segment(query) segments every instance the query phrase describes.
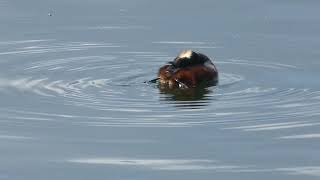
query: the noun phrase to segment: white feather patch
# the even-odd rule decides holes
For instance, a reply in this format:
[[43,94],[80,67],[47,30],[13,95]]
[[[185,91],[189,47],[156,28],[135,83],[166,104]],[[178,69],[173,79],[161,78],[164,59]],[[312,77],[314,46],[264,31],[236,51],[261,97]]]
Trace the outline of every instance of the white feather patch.
[[178,57],[181,58],[191,58],[192,54],[192,50],[187,50],[183,51],[180,53]]

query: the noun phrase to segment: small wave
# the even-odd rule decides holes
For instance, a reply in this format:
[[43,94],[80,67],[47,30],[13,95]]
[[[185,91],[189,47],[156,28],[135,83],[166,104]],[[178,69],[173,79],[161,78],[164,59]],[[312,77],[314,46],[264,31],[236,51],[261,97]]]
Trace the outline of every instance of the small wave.
[[278,123],[262,124],[256,125],[242,126],[238,127],[226,128],[227,129],[240,129],[246,131],[261,131],[276,130],[283,129],[296,128],[312,126],[320,125],[320,123],[316,122],[305,122],[301,121],[303,122],[294,122]]
[[298,134],[300,135],[296,135],[284,136],[278,138],[280,139],[316,139],[320,138],[320,134]]
[[318,176],[316,177],[320,176],[320,166],[300,166],[302,167],[297,167],[283,168],[279,168],[275,170],[278,171],[285,172],[291,175],[301,175]]
[[129,30],[136,29],[144,29],[148,28],[145,26],[141,26],[135,25],[133,26],[99,26],[89,27],[86,29],[93,30],[127,30],[131,29]]
[[70,163],[89,164],[111,165],[114,166],[128,166],[142,168],[146,168],[154,170],[179,171],[185,171],[194,170],[192,171],[206,170],[221,171],[225,172],[229,170],[241,169],[246,168],[241,166],[231,165],[224,165],[215,161],[211,160],[193,159],[142,159],[120,158],[79,158],[81,159],[76,159],[66,160]]
[[37,43],[41,42],[54,41],[53,39],[35,39],[33,40],[25,40],[11,41],[7,41],[1,42],[0,40],[0,45],[11,45],[24,44]]
[[47,82],[48,78],[38,79],[34,79],[30,77],[29,78],[13,79],[14,80],[6,79],[0,79],[0,89],[5,90],[8,88],[13,88],[20,91],[27,91],[35,93],[40,95],[47,96],[53,96],[53,94],[51,93],[46,93],[46,91],[48,91],[53,92],[57,94],[61,94],[65,93],[63,87],[59,87],[59,83],[62,81]]
[[207,42],[199,42],[185,41],[155,41],[157,42],[153,42],[151,43],[158,44],[195,44],[200,45],[207,44]]
[[4,140],[28,140],[33,138],[30,137],[23,136],[9,135],[1,135],[0,133],[0,141],[1,139]]
[[230,60],[226,60],[217,62],[219,64],[231,64],[235,65],[252,66],[261,67],[265,68],[278,69],[283,69],[292,68],[296,69],[299,67],[292,65],[285,64],[270,62],[262,62],[246,60],[236,59],[228,59]]
[[244,77],[240,75],[234,74],[220,73],[219,76],[219,87],[229,86],[233,84],[237,83],[243,80],[245,80],[245,77]]
[[[102,48],[119,48],[122,46],[121,45],[109,43],[96,43],[80,42],[60,43],[49,43],[46,41],[31,41],[34,42],[38,42],[38,44],[36,45],[30,45],[26,44],[26,45],[21,47],[19,46],[15,48],[12,50],[1,52],[0,51],[0,55],[22,55],[35,54],[54,53],[60,52],[77,51],[82,51],[91,49]],[[24,43],[29,43],[25,41],[24,41]]]

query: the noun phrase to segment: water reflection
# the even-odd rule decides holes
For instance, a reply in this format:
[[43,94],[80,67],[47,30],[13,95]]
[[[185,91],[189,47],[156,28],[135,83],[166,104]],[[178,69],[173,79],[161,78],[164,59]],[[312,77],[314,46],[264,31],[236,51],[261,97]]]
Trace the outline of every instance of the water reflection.
[[158,89],[159,89],[159,93],[162,95],[160,100],[163,101],[169,102],[173,102],[177,107],[192,108],[197,108],[197,109],[208,105],[210,101],[209,94],[213,93],[213,90],[208,88],[201,87],[193,88],[182,89],[178,88],[168,88],[159,86]]

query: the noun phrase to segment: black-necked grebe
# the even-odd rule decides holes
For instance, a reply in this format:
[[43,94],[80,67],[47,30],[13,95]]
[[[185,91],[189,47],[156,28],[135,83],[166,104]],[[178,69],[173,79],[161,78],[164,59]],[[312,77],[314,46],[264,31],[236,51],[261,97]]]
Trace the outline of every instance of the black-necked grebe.
[[171,88],[179,87],[180,88],[190,88],[200,86],[208,86],[217,84],[218,80],[218,72],[215,66],[207,56],[203,54],[195,52],[191,50],[185,50],[180,53],[174,60],[163,66],[159,70],[158,74],[158,78],[159,85],[164,86]]

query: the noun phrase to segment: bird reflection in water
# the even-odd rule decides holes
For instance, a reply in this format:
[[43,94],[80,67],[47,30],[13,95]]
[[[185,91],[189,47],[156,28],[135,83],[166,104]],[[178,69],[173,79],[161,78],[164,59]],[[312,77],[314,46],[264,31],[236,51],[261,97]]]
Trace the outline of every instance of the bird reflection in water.
[[184,89],[176,88],[174,89],[161,86],[158,86],[159,92],[162,95],[160,99],[161,101],[165,101],[169,103],[173,103],[176,107],[192,109],[201,109],[205,106],[209,105],[211,101],[212,97],[211,95],[214,91],[214,87],[204,87],[190,88]]

